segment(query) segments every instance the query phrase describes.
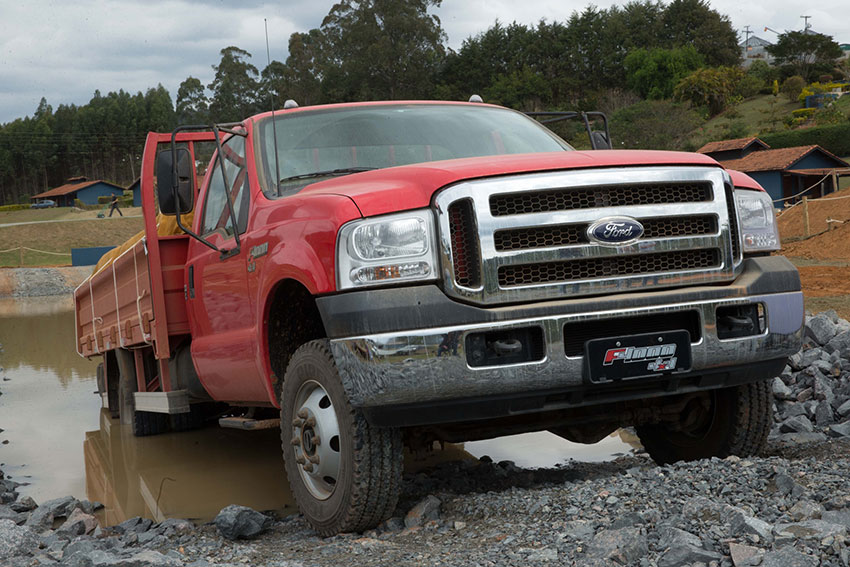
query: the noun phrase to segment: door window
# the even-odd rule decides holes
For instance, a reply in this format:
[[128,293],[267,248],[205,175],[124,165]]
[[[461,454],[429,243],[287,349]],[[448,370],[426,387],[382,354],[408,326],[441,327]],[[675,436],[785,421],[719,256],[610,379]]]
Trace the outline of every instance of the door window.
[[[222,146],[222,151],[214,162],[210,182],[205,201],[202,228],[202,234],[207,234],[218,231],[224,232],[228,236],[234,236],[233,223],[227,201],[228,193],[234,206],[234,214],[240,234],[246,231],[249,202],[249,181],[247,173],[245,154],[245,140],[243,136],[233,135]],[[226,180],[221,170],[223,162],[226,175]]]

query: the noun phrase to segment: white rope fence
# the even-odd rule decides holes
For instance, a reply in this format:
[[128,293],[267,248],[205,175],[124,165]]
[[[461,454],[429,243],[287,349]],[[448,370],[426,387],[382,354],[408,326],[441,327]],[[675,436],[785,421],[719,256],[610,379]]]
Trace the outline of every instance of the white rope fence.
[[18,265],[23,268],[24,265],[24,251],[27,251],[54,256],[71,257],[71,253],[59,253],[30,248],[28,247],[15,247],[7,249],[3,250],[0,250],[0,254],[15,252],[19,252],[19,258]]

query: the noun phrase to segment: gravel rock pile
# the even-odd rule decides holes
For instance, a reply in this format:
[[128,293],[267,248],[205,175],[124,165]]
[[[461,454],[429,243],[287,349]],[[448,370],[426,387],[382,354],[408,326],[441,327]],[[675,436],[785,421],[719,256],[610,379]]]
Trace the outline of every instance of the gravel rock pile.
[[802,439],[812,441],[822,440],[828,437],[850,437],[850,322],[839,318],[833,310],[806,317],[804,341],[801,351],[790,357],[787,365],[779,377],[774,378],[772,385],[775,401],[775,423],[772,434],[786,440]]
[[806,343],[774,382],[775,424],[765,457],[713,459],[657,467],[642,451],[604,463],[569,462],[559,467],[531,470],[485,458],[446,462],[421,472],[406,474],[402,496],[394,517],[370,532],[320,539],[299,515],[278,518],[239,506],[227,506],[215,521],[197,527],[185,520],[170,519],[160,523],[137,517],[111,527],[99,526],[95,514],[100,504],[65,497],[40,504],[18,494],[18,484],[0,474],[0,566],[62,565],[77,567],[200,567],[249,564],[285,567],[355,565],[450,565],[454,566],[563,565],[663,567],[738,567],[757,564],[766,567],[850,566],[850,439],[844,429],[850,422],[850,324],[829,312],[806,318]]

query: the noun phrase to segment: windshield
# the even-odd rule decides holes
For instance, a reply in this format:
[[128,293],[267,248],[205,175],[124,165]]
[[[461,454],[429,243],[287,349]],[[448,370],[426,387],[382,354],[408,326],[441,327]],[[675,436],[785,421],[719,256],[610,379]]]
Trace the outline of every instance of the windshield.
[[[509,154],[563,151],[572,149],[568,144],[530,118],[512,110],[482,106],[434,104],[359,106],[306,111],[276,115],[274,129],[271,117],[260,122],[258,140],[263,190],[272,195],[276,193],[275,182],[280,180],[280,194],[289,194],[320,178],[353,173],[358,171],[449,159]],[[274,159],[274,134],[276,130],[278,163]]]

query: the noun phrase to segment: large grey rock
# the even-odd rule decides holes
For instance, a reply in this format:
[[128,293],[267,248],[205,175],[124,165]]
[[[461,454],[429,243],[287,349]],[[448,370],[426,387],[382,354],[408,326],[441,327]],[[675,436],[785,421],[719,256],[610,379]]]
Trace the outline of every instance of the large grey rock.
[[167,536],[175,535],[184,535],[194,531],[194,524],[190,521],[185,519],[169,518],[157,525],[155,529],[157,533]]
[[827,313],[819,313],[809,319],[806,323],[804,336],[810,337],[822,346],[827,344],[837,334],[838,330],[834,321],[829,317]]
[[627,527],[616,530],[602,530],[596,535],[588,546],[588,554],[593,560],[623,565],[637,561],[648,553],[648,547],[645,536],[640,528],[634,527]]
[[781,378],[775,377],[772,383],[772,388],[774,396],[778,399],[783,400],[792,399],[793,393],[791,389],[785,384]]
[[10,520],[18,524],[25,520],[26,518],[24,515],[20,514],[7,505],[0,505],[0,520]]
[[772,539],[773,526],[769,523],[757,518],[748,515],[742,512],[739,512],[732,515],[730,521],[730,531],[732,535],[757,535],[761,541],[768,542]]
[[9,558],[22,555],[30,555],[38,550],[38,538],[30,528],[19,526],[12,520],[0,520],[0,558]]
[[433,495],[429,495],[411,508],[406,515],[404,520],[406,528],[421,526],[430,521],[438,520],[440,516],[441,501]]
[[827,537],[839,535],[843,537],[847,534],[847,529],[844,525],[832,523],[824,520],[813,519],[795,523],[777,524],[774,529],[777,539],[778,537],[819,541]]
[[36,503],[30,496],[25,496],[10,504],[11,509],[17,512],[28,512],[38,507]]
[[91,534],[99,525],[97,518],[90,514],[85,513],[82,509],[77,508],[70,514],[64,523],[57,531],[58,534],[65,534],[71,537],[82,535]]
[[835,424],[829,425],[828,432],[831,437],[850,437],[850,421],[839,424]]
[[841,417],[847,417],[850,413],[850,398],[848,400],[840,404],[836,409],[836,413]]
[[703,564],[707,564],[713,561],[720,562],[723,557],[720,553],[709,551],[697,546],[687,544],[669,548],[660,556],[657,563],[658,567],[683,567],[692,565],[696,563]]
[[179,567],[183,564],[180,560],[151,550],[141,551],[129,556],[122,555],[109,551],[95,550],[86,555],[77,554],[67,561],[63,556],[63,565],[70,567]]
[[818,427],[826,427],[834,422],[834,417],[831,403],[825,400],[821,400],[817,405],[815,412],[815,422]]
[[146,531],[151,527],[153,523],[150,519],[137,516],[124,521],[112,528],[119,533],[141,533]]
[[588,520],[572,520],[565,522],[565,531],[571,538],[582,541],[589,541],[594,537],[595,531],[593,522]]
[[829,353],[837,351],[843,355],[850,347],[850,331],[844,331],[837,334],[824,346],[824,350]]
[[659,549],[665,549],[685,545],[701,546],[702,543],[699,537],[686,531],[670,526],[664,526],[659,528],[660,539],[658,545]]
[[731,514],[742,511],[740,509],[732,506],[714,501],[702,496],[698,496],[686,501],[683,507],[683,517],[690,519],[696,519],[705,522],[725,522]]
[[810,420],[805,416],[794,416],[783,421],[780,425],[779,430],[783,433],[789,433],[812,432],[814,431],[814,427]]
[[74,509],[79,506],[79,501],[72,496],[66,496],[45,502],[33,511],[26,523],[26,526],[39,533],[52,528],[54,520],[58,518],[68,517]]
[[801,499],[792,506],[788,512],[793,519],[798,521],[810,519],[817,519],[821,518],[824,511],[823,507],[819,504],[805,499]]
[[850,531],[850,509],[844,509],[842,510],[836,510],[824,511],[821,516],[821,520],[835,524],[839,524],[844,526]]
[[755,547],[733,543],[729,543],[730,556],[734,567],[742,567],[759,564],[762,560],[763,550]]
[[817,557],[806,555],[797,551],[792,546],[788,546],[778,550],[768,552],[765,554],[761,564],[762,567],[815,567],[819,565],[819,561]]
[[220,533],[225,537],[232,540],[241,539],[251,539],[257,537],[266,530],[273,524],[273,520],[269,517],[248,507],[235,505],[231,505],[222,509],[216,517],[214,522]]

